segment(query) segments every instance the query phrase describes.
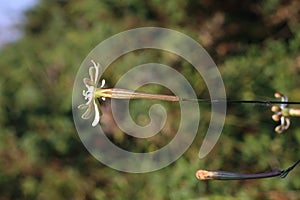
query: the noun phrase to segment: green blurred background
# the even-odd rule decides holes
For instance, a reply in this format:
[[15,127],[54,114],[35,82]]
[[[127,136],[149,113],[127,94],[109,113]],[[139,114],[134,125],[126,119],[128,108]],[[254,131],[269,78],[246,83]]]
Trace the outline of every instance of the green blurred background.
[[[76,73],[81,63],[86,56],[98,43],[119,32],[137,27],[154,26],[169,28],[185,33],[203,45],[217,64],[224,80],[227,96],[232,99],[273,99],[273,94],[278,91],[287,95],[292,100],[300,100],[299,86],[300,82],[300,2],[296,0],[242,0],[201,0],[196,1],[176,0],[172,1],[154,0],[103,0],[99,1],[85,0],[44,0],[38,2],[33,8],[26,12],[26,20],[20,25],[24,35],[16,42],[5,45],[1,50],[0,60],[0,200],[13,199],[148,199],[275,199],[300,199],[300,169],[296,168],[284,179],[276,178],[256,180],[223,182],[219,181],[200,182],[195,177],[196,169],[224,170],[251,173],[287,167],[299,158],[300,130],[300,119],[292,119],[292,125],[286,133],[279,135],[274,132],[274,128],[277,124],[270,119],[272,114],[268,107],[256,105],[230,105],[223,132],[218,143],[210,154],[205,158],[200,160],[198,154],[210,117],[209,106],[201,105],[201,119],[199,131],[194,143],[181,158],[169,166],[158,171],[144,174],[129,174],[116,171],[105,166],[91,156],[84,147],[78,136],[73,123],[71,102],[72,88]],[[209,97],[201,76],[195,72],[187,62],[173,55],[150,50],[130,53],[112,65],[118,66],[107,70],[104,75],[109,86],[114,84],[122,74],[136,65],[151,62],[163,63],[173,67],[187,77],[199,97]],[[180,116],[177,104],[171,103],[164,104],[170,114],[165,127],[159,135],[146,140],[141,140],[129,137],[118,129],[111,120],[108,100],[103,106],[105,116],[102,121],[111,140],[120,146],[136,152],[152,151],[165,145],[175,136]],[[148,120],[147,112],[152,101],[134,101],[131,106],[131,114],[138,124],[147,124]],[[146,86],[143,91],[160,93],[169,92],[164,88],[153,86]]]

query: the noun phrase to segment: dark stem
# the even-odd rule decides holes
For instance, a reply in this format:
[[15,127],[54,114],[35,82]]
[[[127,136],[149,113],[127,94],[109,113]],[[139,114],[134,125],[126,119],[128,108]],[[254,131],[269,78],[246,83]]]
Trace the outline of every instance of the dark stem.
[[285,178],[288,174],[289,172],[293,170],[296,166],[297,165],[300,163],[300,159],[293,164],[293,165],[286,169],[281,171],[280,177],[283,178]]
[[279,170],[268,172],[261,173],[255,174],[244,174],[232,172],[224,171],[214,171],[202,170],[198,170],[196,174],[197,178],[201,180],[236,180],[253,179],[266,178],[280,176],[281,178],[285,178],[288,174],[291,171],[300,163],[300,159],[293,164],[293,165],[288,168],[284,170]]
[[200,102],[215,103],[219,103],[236,104],[260,104],[268,106],[277,105],[279,104],[300,105],[300,102],[289,101],[285,102],[279,101],[259,100],[240,100],[222,99],[217,99],[213,100],[207,99],[196,99],[182,98],[179,100],[184,101],[195,101]]

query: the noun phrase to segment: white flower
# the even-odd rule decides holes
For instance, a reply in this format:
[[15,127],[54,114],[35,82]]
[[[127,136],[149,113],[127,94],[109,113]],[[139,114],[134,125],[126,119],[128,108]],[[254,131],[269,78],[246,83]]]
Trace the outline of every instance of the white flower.
[[283,103],[286,102],[288,102],[288,100],[287,96],[284,95],[279,93],[275,93],[275,97],[277,98],[281,98],[282,104],[279,105],[281,106],[272,106],[271,110],[275,113],[272,115],[272,119],[275,121],[279,121],[280,119],[280,125],[278,125],[275,129],[275,130],[277,133],[281,133],[289,128],[290,124],[289,114],[288,111],[287,104]]
[[[92,110],[94,110],[95,115],[92,124],[93,127],[97,125],[99,123],[100,119],[100,111],[99,113],[100,106],[98,100],[95,96],[95,91],[96,91],[99,80],[99,63],[96,64],[92,59],[93,67],[92,65],[89,69],[89,74],[90,78],[84,78],[83,81],[85,85],[87,88],[87,90],[83,90],[82,94],[87,102],[78,106],[79,109],[87,109],[81,117],[83,118],[81,119],[89,119],[92,115]],[[105,81],[103,78],[100,88],[101,88],[105,85]],[[102,97],[104,101],[105,99],[106,98]]]

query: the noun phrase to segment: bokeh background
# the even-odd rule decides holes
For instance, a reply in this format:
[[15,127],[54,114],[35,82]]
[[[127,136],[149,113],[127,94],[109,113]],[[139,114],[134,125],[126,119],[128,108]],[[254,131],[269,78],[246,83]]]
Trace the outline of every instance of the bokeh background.
[[[157,0],[103,0],[99,1],[85,0],[36,0],[25,13],[25,17],[17,20],[17,33],[5,31],[7,27],[2,25],[0,59],[0,200],[13,199],[98,199],[168,199],[172,200],[183,199],[300,199],[300,169],[296,168],[284,179],[277,178],[243,181],[216,181],[200,182],[195,177],[196,169],[224,170],[248,173],[267,171],[274,169],[287,167],[299,158],[300,130],[299,119],[293,118],[291,127],[286,133],[279,135],[274,132],[274,128],[277,124],[270,119],[272,114],[269,107],[257,105],[229,105],[224,129],[219,141],[211,153],[203,159],[198,159],[198,153],[210,119],[209,105],[200,105],[201,113],[201,120],[198,133],[194,143],[182,157],[171,165],[158,171],[144,174],[131,174],[119,172],[104,166],[89,154],[81,142],[73,124],[71,100],[73,83],[79,66],[88,53],[100,42],[113,35],[125,30],[147,26],[155,26],[168,28],[183,32],[202,44],[212,57],[218,66],[223,78],[227,95],[231,99],[274,99],[273,94],[278,91],[284,93],[292,100],[300,100],[299,86],[300,82],[300,2],[296,0],[265,0],[261,1],[213,0],[190,1],[180,0],[169,1]],[[108,86],[112,86],[122,74],[136,65],[151,62],[157,62],[171,66],[186,76],[200,98],[208,98],[207,89],[200,75],[196,73],[186,61],[169,53],[150,50],[130,53],[114,63],[104,74]],[[162,132],[152,138],[141,140],[127,136],[116,127],[110,113],[109,100],[102,105],[103,116],[102,122],[109,138],[118,145],[131,151],[143,152],[153,151],[167,144],[174,136],[178,127],[180,114],[177,103],[163,103],[170,115]],[[131,113],[136,122],[142,125],[147,123],[149,119],[147,115],[150,104],[158,102],[141,100],[132,102]],[[168,93],[168,89],[154,85],[142,87],[141,91],[157,93]],[[16,5],[22,1],[13,1]]]

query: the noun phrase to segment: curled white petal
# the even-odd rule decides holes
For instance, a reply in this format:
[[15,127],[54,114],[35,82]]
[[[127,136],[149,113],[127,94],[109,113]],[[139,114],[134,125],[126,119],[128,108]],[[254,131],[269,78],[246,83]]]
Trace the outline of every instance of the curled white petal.
[[94,119],[92,123],[93,128],[94,127],[99,123],[100,119],[100,114],[98,106],[95,101],[93,101],[95,114]]
[[93,63],[93,67],[95,70],[95,77],[94,78],[96,79],[92,80],[96,86],[96,84],[97,84],[99,80],[98,81],[99,77],[99,63],[96,64],[93,60],[91,62]]
[[285,120],[284,124],[281,125],[285,128],[283,129],[287,130],[289,128],[290,124],[290,119],[289,118],[285,118]]
[[[288,102],[288,97],[284,95],[281,96],[281,101],[284,102]],[[280,108],[283,109],[288,106],[287,105],[287,104],[282,103],[281,105],[280,103]]]
[[78,106],[78,109],[87,109],[88,107],[88,105],[84,104],[82,104]]

